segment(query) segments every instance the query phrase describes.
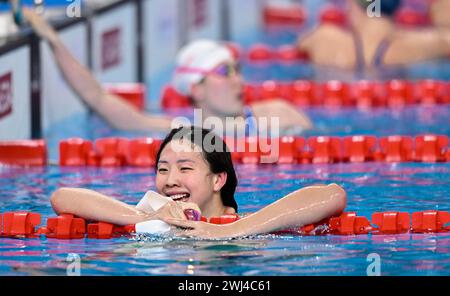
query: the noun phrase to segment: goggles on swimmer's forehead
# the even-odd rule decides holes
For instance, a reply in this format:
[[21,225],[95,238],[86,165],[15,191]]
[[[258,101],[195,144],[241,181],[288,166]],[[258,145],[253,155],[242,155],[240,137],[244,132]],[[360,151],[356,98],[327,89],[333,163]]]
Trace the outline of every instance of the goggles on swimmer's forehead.
[[212,70],[206,70],[195,68],[185,67],[181,67],[176,70],[176,72],[181,73],[196,73],[205,75],[214,74],[223,77],[227,77],[227,78],[231,77],[240,73],[240,65],[237,63],[228,63],[226,64],[222,64],[218,66]]
[[228,63],[226,64],[222,64],[217,67],[211,71],[209,72],[220,76],[226,77],[230,77],[239,74],[241,70],[240,68],[240,64],[239,63],[235,63],[231,64],[232,63]]

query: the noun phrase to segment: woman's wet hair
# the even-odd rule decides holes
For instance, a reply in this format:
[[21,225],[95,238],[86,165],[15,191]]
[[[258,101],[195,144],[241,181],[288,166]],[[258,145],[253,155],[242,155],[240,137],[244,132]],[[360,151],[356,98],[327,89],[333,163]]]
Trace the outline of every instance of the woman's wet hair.
[[158,164],[163,150],[167,144],[174,140],[188,140],[197,147],[201,149],[201,153],[208,164],[211,172],[215,174],[225,172],[227,175],[227,180],[220,192],[223,205],[234,208],[237,213],[238,209],[238,206],[235,200],[234,196],[237,185],[237,176],[232,161],[231,154],[226,144],[221,138],[211,131],[206,129],[191,126],[189,127],[180,127],[171,131],[162,142],[156,158],[156,163]]
[[[380,13],[385,16],[389,17],[393,17],[401,5],[402,0],[377,0],[380,5]],[[365,9],[370,5],[376,2],[373,1],[361,0],[360,0],[356,1]]]

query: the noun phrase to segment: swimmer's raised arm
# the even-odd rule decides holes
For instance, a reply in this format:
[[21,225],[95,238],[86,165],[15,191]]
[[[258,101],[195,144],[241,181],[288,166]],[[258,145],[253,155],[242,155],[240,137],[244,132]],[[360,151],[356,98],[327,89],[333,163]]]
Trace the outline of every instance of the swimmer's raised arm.
[[243,218],[233,223],[224,225],[216,225],[203,222],[184,221],[171,218],[164,220],[167,222],[177,226],[191,229],[182,234],[184,236],[191,236],[205,238],[225,238],[245,236],[266,233],[295,226],[301,226],[318,222],[329,217],[340,214],[346,208],[346,192],[339,186],[335,184],[331,184],[326,186],[312,186],[301,189],[291,193],[257,212]]
[[65,46],[53,28],[40,16],[30,9],[24,8],[22,13],[36,32],[43,39],[47,40],[53,52],[58,65],[68,83],[84,102],[91,108],[107,120],[109,124],[118,129],[138,131],[166,131],[170,130],[171,124],[171,118],[163,116],[149,115],[140,112],[131,105],[115,95],[107,93],[89,70],[78,61],[75,58]]
[[190,208],[198,210],[198,207],[188,203],[177,203],[173,201],[169,202],[156,212],[148,212],[141,211],[132,206],[92,190],[77,188],[60,188],[54,192],[51,198],[51,204],[54,210],[57,214],[68,213],[89,220],[106,222],[118,225],[128,225],[150,220],[161,220],[170,217],[175,217],[182,220],[186,218],[183,211]]

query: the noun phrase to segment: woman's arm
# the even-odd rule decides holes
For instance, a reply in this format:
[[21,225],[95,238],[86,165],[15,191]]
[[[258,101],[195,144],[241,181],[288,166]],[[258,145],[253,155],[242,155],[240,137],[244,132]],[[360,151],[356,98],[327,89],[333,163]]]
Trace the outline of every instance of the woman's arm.
[[309,117],[303,112],[297,109],[296,107],[282,99],[274,99],[266,102],[261,102],[253,103],[251,106],[253,112],[256,117],[275,117],[279,118],[280,128],[285,130],[291,128],[295,127],[299,127],[305,130],[313,129],[313,125]]
[[65,213],[69,213],[82,218],[89,220],[106,222],[121,225],[133,224],[149,220],[154,216],[138,210],[132,206],[97,192],[91,190],[78,188],[60,188],[51,195],[51,204],[54,210],[58,214]]
[[54,210],[57,214],[65,213],[69,213],[82,218],[89,220],[106,222],[118,225],[125,225],[134,224],[150,220],[162,220],[170,217],[174,217],[181,220],[186,219],[184,212],[185,209],[194,209],[199,211],[198,206],[188,203],[179,203],[170,201],[156,212],[141,211],[132,206],[100,193],[91,190],[78,188],[60,188],[51,195],[51,203]]
[[89,70],[77,61],[63,43],[53,28],[40,16],[33,11],[29,9],[24,8],[23,13],[25,17],[30,23],[33,28],[43,39],[47,40],[53,52],[57,63],[68,83],[82,100],[90,107],[107,120],[109,124],[118,129],[138,131],[168,131],[171,126],[171,118],[163,116],[151,116],[140,112],[133,106],[115,95],[107,93]]
[[318,222],[329,217],[340,214],[346,208],[346,192],[339,186],[335,184],[331,184],[326,186],[311,186],[295,191],[255,213],[245,217],[233,223],[224,225],[216,225],[202,222],[184,221],[173,219],[163,219],[167,222],[177,226],[191,229],[182,234],[184,236],[193,236],[207,238],[224,238],[244,236],[271,232],[295,226],[302,226]]
[[450,28],[428,28],[430,29],[416,30],[397,30],[391,38],[390,44],[384,56],[383,62],[386,64],[406,64],[444,57],[448,56],[450,53]]
[[312,63],[318,65],[328,66],[351,70],[355,69],[357,63],[355,49],[352,34],[336,25],[328,24],[322,24],[315,28],[297,40],[297,48],[303,52],[307,52]]
[[433,24],[434,25],[440,27],[445,27],[450,28],[450,17],[449,19],[450,11],[450,1],[446,0],[435,0],[431,3],[430,12],[430,17]]

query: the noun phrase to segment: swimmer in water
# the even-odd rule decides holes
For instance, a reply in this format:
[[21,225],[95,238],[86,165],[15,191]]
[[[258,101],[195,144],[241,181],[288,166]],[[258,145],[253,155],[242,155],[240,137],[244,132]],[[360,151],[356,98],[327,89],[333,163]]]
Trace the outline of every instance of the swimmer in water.
[[[243,107],[242,96],[244,86],[242,77],[231,52],[227,47],[216,42],[207,40],[199,40],[186,45],[179,53],[177,59],[177,68],[174,74],[174,87],[183,94],[189,96],[192,100],[194,107],[202,110],[204,120],[213,116],[224,122],[226,117],[244,118],[252,115],[257,119],[261,117],[269,118],[278,118],[281,131],[304,130],[312,128],[312,124],[308,117],[286,101],[279,99],[263,102],[255,103],[248,107]],[[79,63],[65,46],[53,28],[40,16],[30,9],[24,8],[23,14],[38,35],[49,42],[59,67],[69,84],[86,104],[103,117],[114,127],[122,130],[145,131],[169,131],[171,127],[171,118],[165,116],[147,115],[140,112],[116,96],[106,92],[88,69]]]
[[365,72],[369,72],[386,65],[404,65],[448,56],[450,52],[450,26],[445,26],[450,12],[448,2],[445,7],[444,1],[436,1],[431,8],[434,26],[420,29],[401,28],[395,25],[392,19],[395,13],[401,4],[401,0],[380,0],[381,17],[369,17],[366,12],[367,6],[372,5],[372,1],[356,0],[347,0],[348,7],[348,27],[344,28],[333,24],[325,23],[320,25],[304,37],[300,38],[297,43],[299,49],[308,53],[313,63],[318,65],[329,66],[350,70]]
[[193,106],[202,110],[204,118],[213,117],[222,120],[222,126],[227,127],[226,117],[245,118],[252,117],[256,119],[263,118],[278,118],[281,133],[285,134],[293,130],[306,130],[312,128],[312,124],[308,116],[286,101],[278,98],[261,102],[256,102],[244,107],[243,101],[244,81],[237,62],[229,48],[221,43],[210,40],[201,39],[190,42],[180,50],[176,60],[176,67],[173,80],[173,86],[180,93],[189,98]]
[[237,213],[239,209],[234,197],[238,182],[229,151],[223,140],[210,131],[194,127],[183,127],[174,130],[165,138],[157,155],[156,178],[157,195],[161,195],[172,200],[156,211],[146,210],[125,203],[91,190],[74,188],[61,188],[54,192],[51,198],[51,204],[56,213],[70,213],[89,220],[107,222],[119,225],[134,224],[150,220],[161,220],[171,225],[187,229],[179,235],[184,236],[206,238],[232,238],[267,233],[295,226],[301,226],[318,222],[329,217],[340,214],[346,207],[346,192],[337,184],[310,186],[297,190],[254,213],[246,216],[230,224],[220,225],[188,220],[183,212],[187,209],[194,210],[206,217],[218,216]]

